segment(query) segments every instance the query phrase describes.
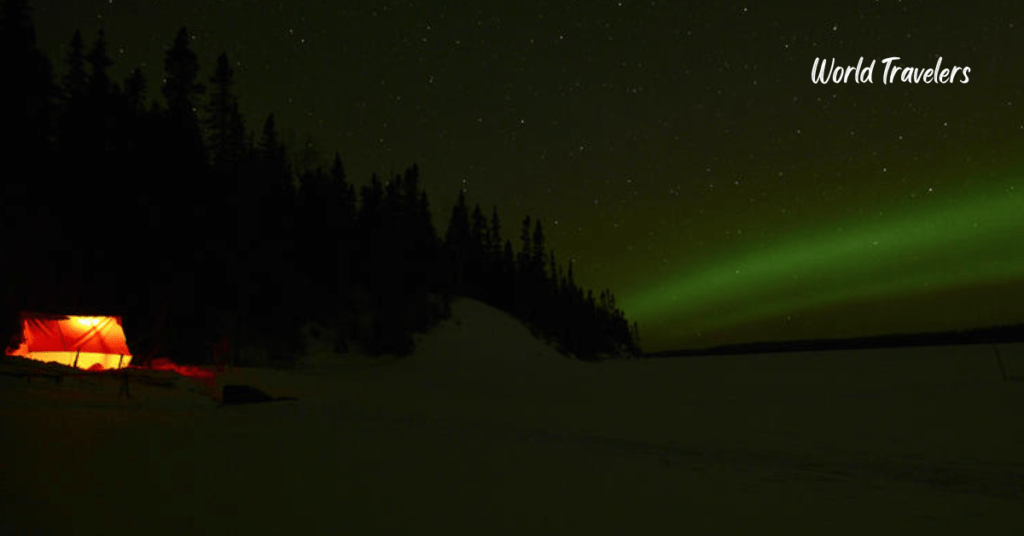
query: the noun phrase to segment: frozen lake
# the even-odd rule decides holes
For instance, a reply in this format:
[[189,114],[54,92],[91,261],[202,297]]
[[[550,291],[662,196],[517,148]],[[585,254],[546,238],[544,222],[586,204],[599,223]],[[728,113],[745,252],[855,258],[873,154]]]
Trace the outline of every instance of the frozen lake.
[[[422,339],[416,355],[399,361],[313,356],[304,371],[235,370],[218,377],[218,383],[246,383],[299,401],[224,407],[184,387],[132,385],[133,400],[118,397],[114,379],[47,381],[0,377],[0,460],[0,532],[15,534],[109,534],[397,532],[558,533],[583,531],[612,534],[692,530],[702,533],[752,532],[783,528],[809,533],[1015,533],[1024,531],[1024,381],[1003,382],[992,345],[651,360],[589,364],[566,359],[530,337],[525,328],[494,309],[466,300],[455,303],[455,318]],[[1024,377],[1024,344],[998,346],[1011,376]]]

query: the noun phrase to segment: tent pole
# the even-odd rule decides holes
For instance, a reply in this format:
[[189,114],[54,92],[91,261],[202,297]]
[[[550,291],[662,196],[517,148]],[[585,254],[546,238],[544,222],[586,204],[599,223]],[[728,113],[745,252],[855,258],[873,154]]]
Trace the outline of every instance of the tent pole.
[[75,358],[73,366],[74,368],[78,368],[78,363],[80,352],[80,348],[78,348]]
[[122,368],[123,356],[123,354],[121,354],[119,358],[119,360],[118,369]]

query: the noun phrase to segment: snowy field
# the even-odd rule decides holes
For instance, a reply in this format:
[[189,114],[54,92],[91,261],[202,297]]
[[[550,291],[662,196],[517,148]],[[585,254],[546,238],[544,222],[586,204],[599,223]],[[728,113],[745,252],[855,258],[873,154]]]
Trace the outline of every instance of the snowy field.
[[[454,305],[455,318],[421,339],[416,355],[399,361],[330,356],[316,348],[301,371],[233,370],[216,381],[254,385],[275,396],[296,396],[299,401],[220,407],[189,380],[168,385],[131,384],[133,399],[118,397],[119,382],[113,378],[71,378],[61,382],[0,376],[0,534],[567,534],[752,534],[786,532],[804,534],[1024,534],[1024,381],[1003,382],[992,345],[585,363],[566,359],[537,341],[513,319],[477,302],[462,300]],[[998,346],[1010,375],[1024,378],[1024,344]]]

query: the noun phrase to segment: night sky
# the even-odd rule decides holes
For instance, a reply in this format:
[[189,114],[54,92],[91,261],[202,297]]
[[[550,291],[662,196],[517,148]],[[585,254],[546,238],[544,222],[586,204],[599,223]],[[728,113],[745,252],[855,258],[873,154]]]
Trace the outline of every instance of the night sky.
[[[117,79],[141,65],[157,98],[164,51],[182,25],[191,30],[206,80],[223,50],[234,63],[242,108],[254,131],[272,111],[296,154],[313,162],[339,152],[354,183],[365,184],[374,170],[388,176],[418,162],[441,231],[460,187],[485,208],[499,207],[506,237],[516,240],[523,215],[539,217],[561,262],[574,258],[578,282],[596,290],[611,288],[628,317],[638,321],[645,351],[743,342],[969,328],[1024,321],[1024,61],[1024,4],[963,2],[957,8],[935,7],[936,2],[697,3],[636,1],[466,3],[456,2],[117,0],[37,2],[35,16],[39,42],[61,73],[64,50],[77,26],[90,46],[99,28],[105,29]],[[883,59],[895,56],[900,67],[970,67],[969,83],[882,83]],[[814,84],[810,75],[815,58],[852,65],[876,61],[872,83]]]

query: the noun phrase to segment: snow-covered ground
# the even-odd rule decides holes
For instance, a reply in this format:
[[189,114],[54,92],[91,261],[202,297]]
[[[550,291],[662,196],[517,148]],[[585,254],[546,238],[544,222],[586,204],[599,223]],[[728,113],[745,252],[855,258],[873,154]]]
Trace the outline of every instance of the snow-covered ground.
[[[233,370],[218,377],[218,383],[244,383],[299,401],[219,407],[189,380],[160,385],[132,382],[132,400],[119,396],[117,378],[80,377],[61,382],[0,376],[0,534],[186,534],[597,533],[604,534],[793,532],[811,534],[1024,534],[1024,382],[1003,382],[993,346],[977,346],[585,363],[560,356],[503,313],[468,299],[454,303],[454,318],[423,338],[416,355],[400,361],[312,354],[303,370]],[[1024,345],[999,345],[1005,364],[1013,376],[1024,377]]]

